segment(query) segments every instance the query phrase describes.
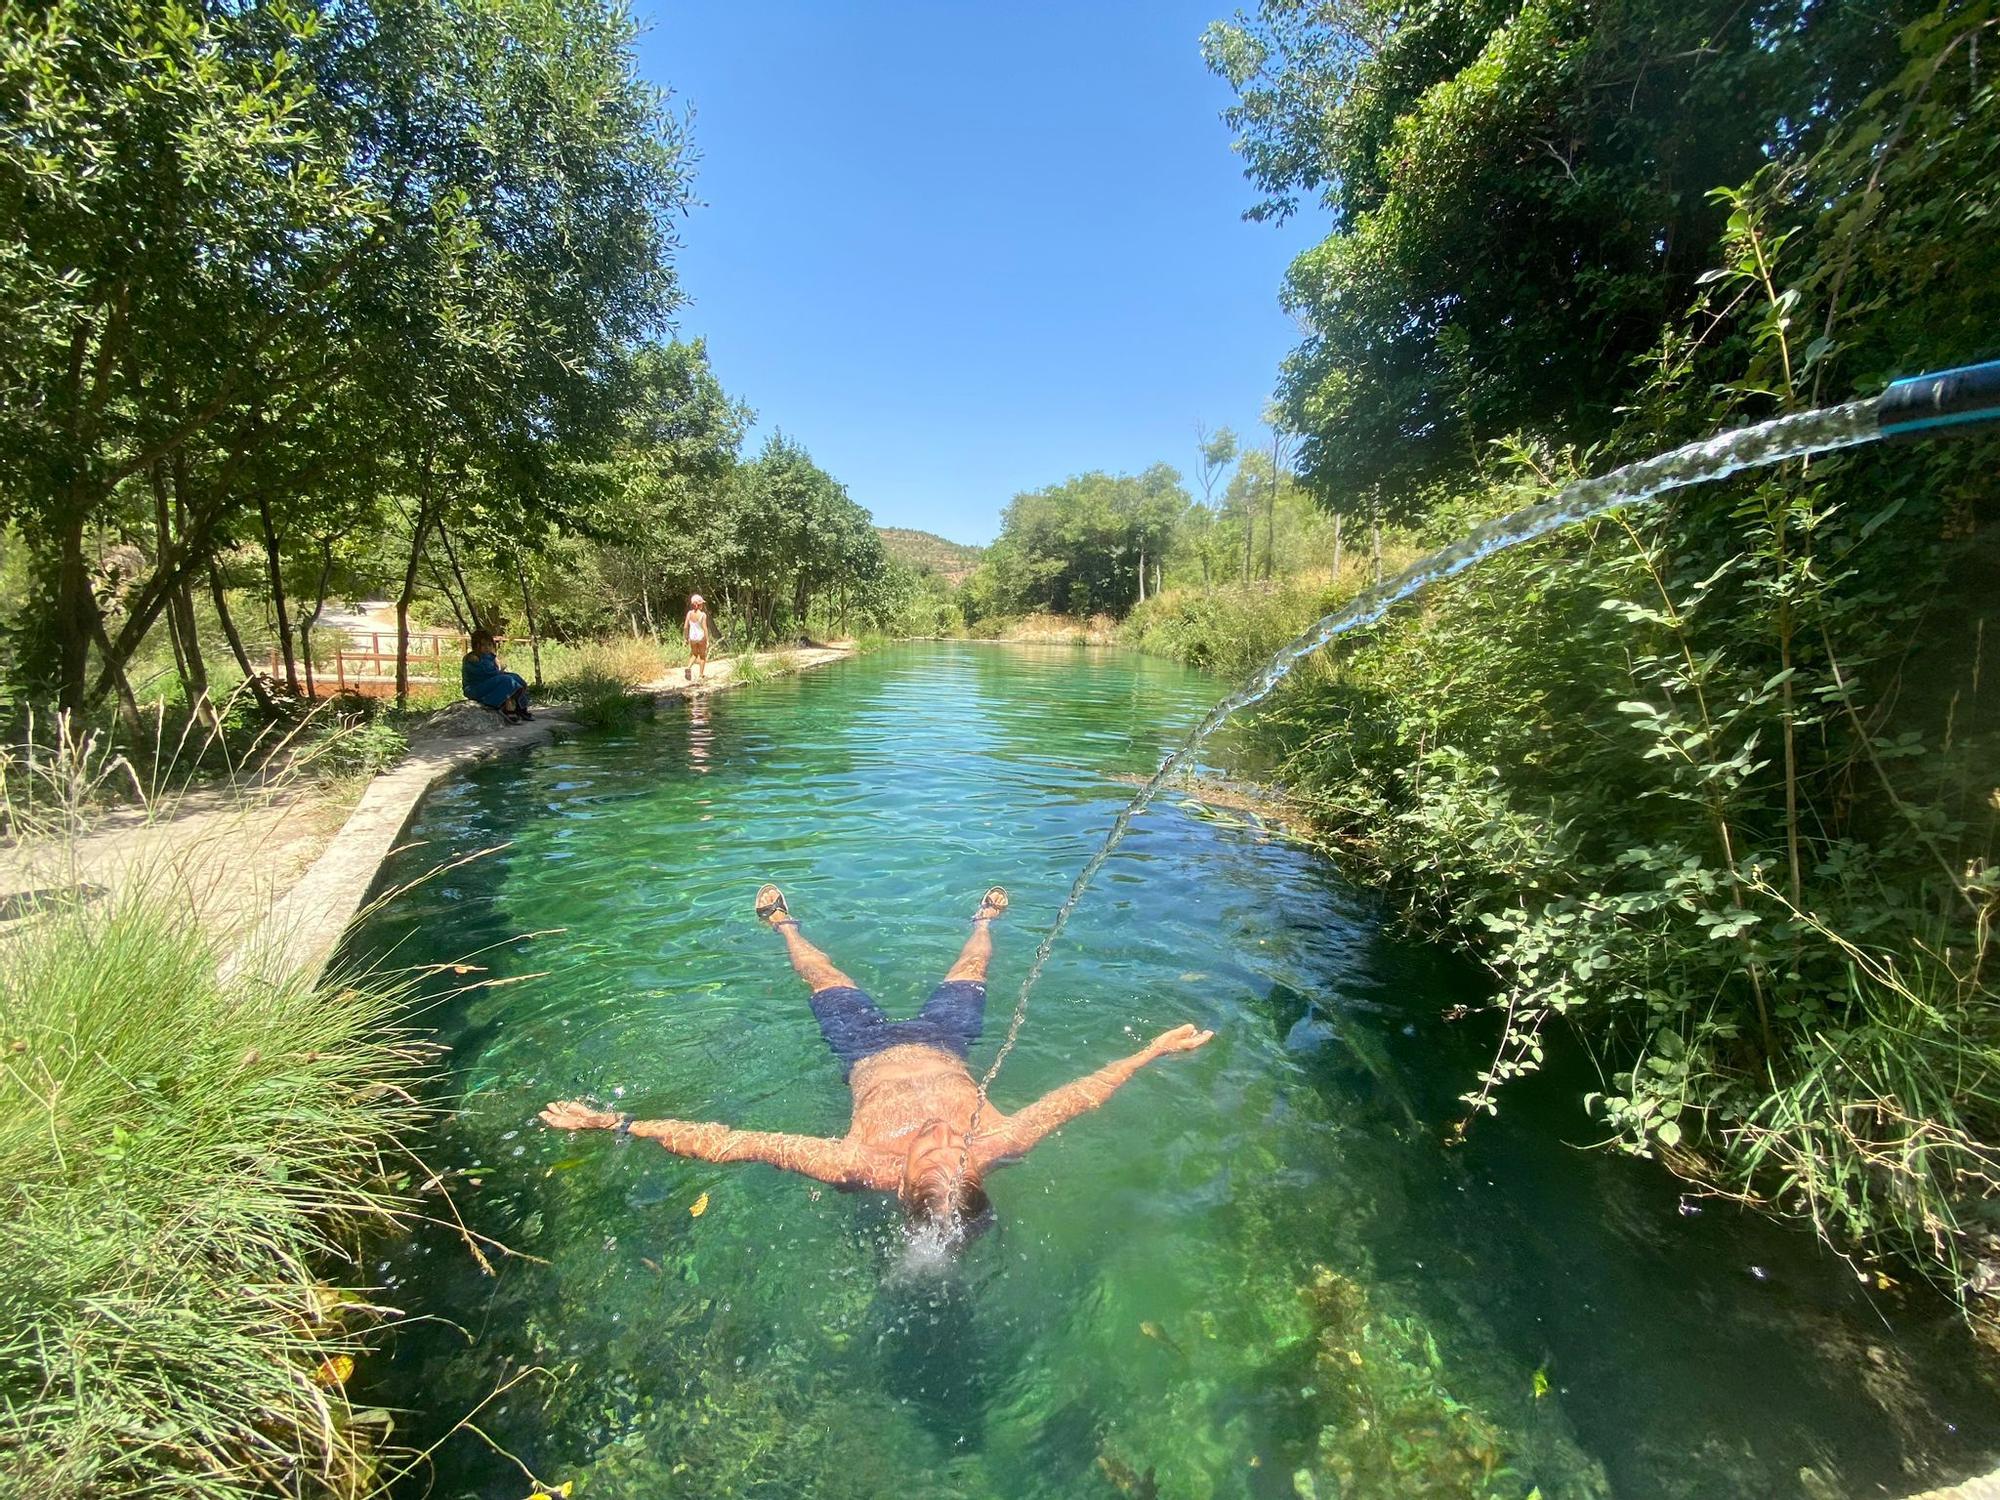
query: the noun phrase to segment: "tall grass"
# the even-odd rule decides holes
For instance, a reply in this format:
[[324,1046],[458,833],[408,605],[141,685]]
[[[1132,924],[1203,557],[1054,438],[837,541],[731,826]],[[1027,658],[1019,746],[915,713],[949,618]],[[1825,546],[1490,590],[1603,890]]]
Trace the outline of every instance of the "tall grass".
[[[1254,585],[1232,583],[1209,588],[1171,588],[1135,607],[1124,623],[1120,639],[1142,650],[1233,677],[1246,675],[1271,657],[1312,622],[1367,586],[1373,576],[1367,559],[1353,558],[1335,575],[1321,570]],[[1384,571],[1394,572],[1416,557],[1416,549],[1393,543],[1384,548]]]
[[641,689],[666,675],[670,666],[668,649],[651,637],[611,636],[583,643],[546,645],[543,649],[544,697],[571,705],[579,722],[599,726],[626,722],[643,712],[648,703]]
[[0,1203],[0,1488],[17,1494],[227,1496],[251,1493],[348,1494],[366,1487],[368,1438],[340,1389],[374,1313],[362,1285],[354,1239],[396,1216],[397,1143],[422,1123],[413,1095],[428,1049],[397,1026],[397,996],[361,986],[328,997],[301,983],[217,979],[217,954],[191,926],[136,898],[101,909],[84,904],[46,908],[0,949]]
[[[400,1024],[402,996],[392,987],[356,983],[328,994],[297,978],[219,973],[217,948],[187,913],[146,894],[172,882],[136,879],[118,894],[67,881],[9,902],[0,931],[0,1495],[79,1496],[358,1495],[373,1486],[371,1455],[387,1428],[350,1407],[343,1390],[367,1328],[384,1313],[370,1301],[355,1245],[364,1232],[390,1225],[408,1206],[398,1187],[413,1164],[401,1148],[426,1118],[414,1095],[434,1050]],[[59,753],[38,772],[51,794],[39,804],[9,801],[12,831],[73,838],[107,768],[88,754]]]

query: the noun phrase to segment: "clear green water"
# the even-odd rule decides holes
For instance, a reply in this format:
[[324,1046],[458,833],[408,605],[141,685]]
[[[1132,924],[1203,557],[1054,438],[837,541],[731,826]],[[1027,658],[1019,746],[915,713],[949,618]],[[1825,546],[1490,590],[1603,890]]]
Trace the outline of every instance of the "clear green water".
[[[1440,1017],[1481,995],[1477,973],[1445,951],[1397,940],[1331,864],[1249,827],[1162,804],[1145,816],[1073,921],[994,1095],[1009,1109],[1187,1019],[1218,1030],[1210,1048],[1150,1067],[1119,1096],[992,1180],[1000,1223],[943,1279],[903,1274],[893,1209],[757,1166],[711,1167],[601,1135],[557,1136],[532,1121],[544,1101],[589,1092],[636,1112],[824,1134],[844,1128],[848,1097],[775,939],[750,916],[756,885],[779,880],[814,938],[895,1014],[909,1014],[952,958],[980,890],[1004,882],[1015,908],[1000,930],[984,1064],[1040,930],[1130,788],[1218,693],[1215,681],[1140,657],[1070,648],[900,647],[473,769],[427,798],[385,884],[497,843],[508,847],[402,895],[356,935],[350,955],[408,964],[475,959],[521,984],[440,999],[430,1016],[452,1047],[459,1113],[433,1154],[468,1224],[526,1253],[485,1276],[452,1232],[435,1228],[384,1249],[378,1271],[416,1321],[363,1374],[359,1395],[404,1409],[398,1436],[427,1445],[507,1380],[541,1368],[482,1409],[478,1425],[543,1480],[593,1496],[1195,1496],[1392,1495],[1697,1496],[1893,1494],[1968,1472],[2000,1448],[1994,1403],[1948,1310],[1919,1296],[1864,1294],[1851,1271],[1802,1237],[1715,1205],[1689,1215],[1672,1184],[1645,1164],[1579,1151],[1581,1079],[1550,1075],[1457,1151],[1439,1144],[1491,1026]],[[411,1485],[440,1496],[526,1496],[523,1469],[461,1431]]]

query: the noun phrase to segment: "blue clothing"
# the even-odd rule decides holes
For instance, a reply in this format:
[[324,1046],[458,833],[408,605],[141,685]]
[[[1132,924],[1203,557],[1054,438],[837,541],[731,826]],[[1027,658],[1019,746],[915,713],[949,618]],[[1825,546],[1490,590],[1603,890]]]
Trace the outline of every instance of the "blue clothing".
[[833,986],[814,992],[810,1003],[829,1046],[842,1063],[844,1078],[856,1062],[899,1045],[929,1045],[965,1057],[982,1030],[987,986],[981,981],[947,979],[938,985],[916,1017],[892,1023],[865,992],[852,986]]
[[501,707],[527,686],[519,675],[499,669],[495,654],[489,652],[481,655],[466,654],[462,661],[461,680],[463,696],[490,707]]

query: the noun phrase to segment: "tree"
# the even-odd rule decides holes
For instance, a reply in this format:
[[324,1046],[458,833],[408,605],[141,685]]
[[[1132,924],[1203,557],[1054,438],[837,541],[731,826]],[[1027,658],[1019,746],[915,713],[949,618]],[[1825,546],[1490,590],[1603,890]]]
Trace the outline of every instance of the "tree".
[[[616,372],[630,344],[657,324],[675,296],[662,217],[685,197],[677,124],[632,70],[630,18],[609,0],[469,5],[453,0],[136,10],[104,0],[0,1],[0,209],[19,247],[0,261],[0,516],[18,525],[31,553],[34,595],[18,662],[71,711],[114,689],[131,712],[124,666],[162,614],[182,636],[191,586],[247,528],[266,546],[266,587],[286,592],[287,484],[330,485],[332,471],[389,453],[408,528],[405,611],[427,546],[454,506],[533,507],[552,452],[615,426]],[[90,590],[83,544],[93,530],[145,536],[155,550],[149,573],[112,614]]]
[[1143,568],[1165,556],[1191,504],[1177,473],[1166,465],[1154,465],[1138,476],[1086,473],[1057,485],[1015,496],[1003,513],[1001,534],[968,587],[973,609],[984,615],[1037,608],[1083,614],[1127,610],[1144,595]]
[[143,633],[176,588],[209,557],[242,467],[283,419],[332,377],[341,342],[334,334],[342,276],[382,240],[382,203],[349,172],[348,137],[300,63],[308,48],[339,47],[310,9],[253,9],[207,16],[81,0],[34,6],[0,4],[0,215],[17,247],[0,261],[0,503],[31,549],[36,647],[20,654],[23,666],[42,661],[61,707],[79,711],[91,695],[87,657],[97,648],[115,685],[133,641],[114,642],[87,581],[83,539],[89,527],[139,525],[144,490],[179,463],[181,531],[158,531],[154,572],[131,601],[122,636]]
[[1329,504],[1359,514],[1372,487],[1391,491],[1479,456],[1488,441],[1511,431],[1555,429],[1585,443],[1605,434],[1644,373],[1634,363],[1653,343],[1662,319],[1687,303],[1723,219],[1707,190],[1748,177],[1772,151],[1800,150],[1894,66],[1896,22],[1929,7],[1912,0],[1638,0],[1612,7],[1585,0],[1452,0],[1413,9],[1384,0],[1263,0],[1255,18],[1213,25],[1204,37],[1204,57],[1238,92],[1231,122],[1250,177],[1267,193],[1251,217],[1282,217],[1313,192],[1333,216],[1332,234],[1293,263],[1284,296],[1309,333],[1283,369],[1285,419],[1300,433],[1304,480]]

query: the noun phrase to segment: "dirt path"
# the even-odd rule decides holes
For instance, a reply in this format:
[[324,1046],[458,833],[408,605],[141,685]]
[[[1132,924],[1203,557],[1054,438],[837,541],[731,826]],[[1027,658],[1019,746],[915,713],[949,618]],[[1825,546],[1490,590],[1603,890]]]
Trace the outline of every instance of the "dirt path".
[[[685,677],[685,669],[675,668],[644,687],[664,703],[683,695],[696,696],[731,686],[740,657],[732,656],[711,661],[708,665],[705,680],[689,683]],[[778,675],[813,668],[853,654],[855,649],[851,642],[754,654],[757,661]]]
[[245,782],[202,786],[150,807],[113,807],[87,823],[78,837],[65,843],[9,841],[0,851],[0,932],[34,903],[35,893],[80,890],[87,901],[142,888],[157,894],[177,908],[191,913],[219,946],[229,948],[242,939],[327,847],[362,791],[362,781],[324,782],[302,780],[274,787]]

